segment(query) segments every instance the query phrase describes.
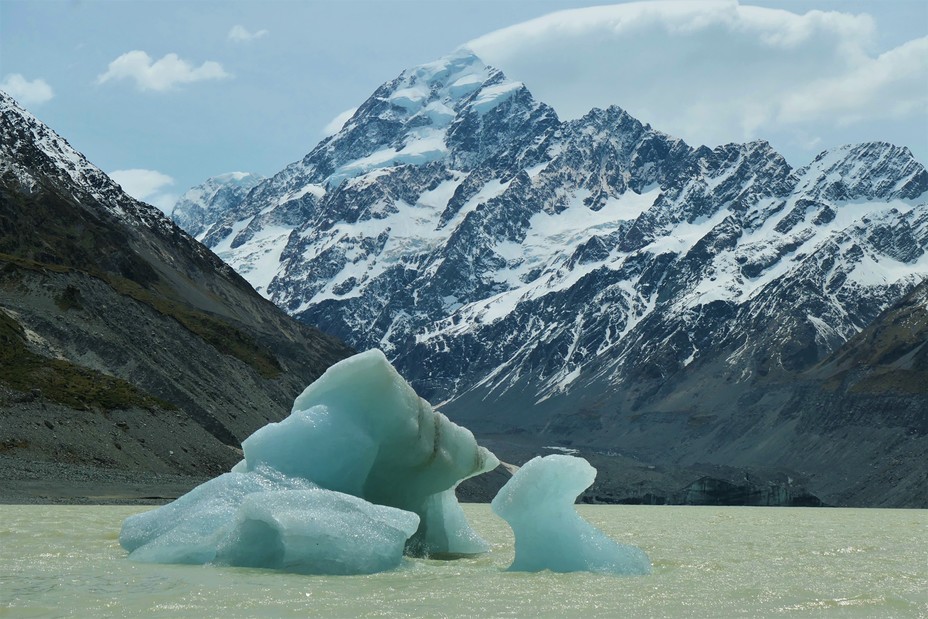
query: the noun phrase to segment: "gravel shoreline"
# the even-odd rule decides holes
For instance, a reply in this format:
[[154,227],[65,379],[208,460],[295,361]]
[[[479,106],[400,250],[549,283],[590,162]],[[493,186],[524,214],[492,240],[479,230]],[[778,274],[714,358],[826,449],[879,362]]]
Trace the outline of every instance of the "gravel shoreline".
[[[191,476],[64,464],[55,462],[29,460],[0,454],[0,506],[20,504],[47,505],[163,505],[183,495],[213,476]],[[489,502],[498,490],[508,479],[511,474],[507,469],[499,469],[490,473],[464,481],[458,489],[458,499],[467,502]]]
[[54,462],[28,460],[0,454],[0,505],[22,504],[115,505],[158,505],[172,501],[210,477],[190,476],[127,470],[97,468],[84,465],[72,465]]

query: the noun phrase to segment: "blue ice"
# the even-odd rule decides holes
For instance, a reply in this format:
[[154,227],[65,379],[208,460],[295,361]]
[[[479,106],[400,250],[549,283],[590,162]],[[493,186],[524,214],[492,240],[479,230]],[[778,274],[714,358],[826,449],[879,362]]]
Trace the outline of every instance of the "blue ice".
[[544,457],[535,457],[520,468],[492,500],[492,510],[509,523],[515,537],[515,557],[509,571],[535,572],[547,569],[556,572],[584,571],[625,575],[639,575],[651,573],[651,563],[646,553],[637,547],[618,543],[579,516],[574,506],[577,496],[593,483],[597,471],[585,459],[566,455],[551,455]]
[[201,485],[171,504],[125,519],[119,540],[134,561],[160,563],[215,564],[279,569],[293,572],[317,574],[355,574],[372,573],[394,568],[401,562],[406,541],[418,529],[419,517],[411,512],[372,504],[356,497],[316,487],[308,481],[283,476],[270,469],[262,468],[250,473],[227,473]]
[[306,573],[368,573],[393,568],[407,555],[466,555],[488,551],[488,545],[471,529],[454,495],[454,487],[464,479],[495,468],[499,463],[493,454],[478,445],[472,434],[437,412],[406,383],[380,351],[374,350],[356,355],[333,366],[296,398],[290,417],[261,428],[243,442],[244,460],[228,473],[207,482],[172,503],[125,519],[119,540],[134,560],[167,563],[211,563],[274,568]]
[[475,554],[487,551],[489,546],[470,528],[452,490],[462,480],[493,469],[500,463],[494,455],[477,443],[472,433],[433,409],[427,401],[419,397],[379,350],[370,350],[336,364],[295,399],[291,415],[283,421],[264,426],[243,442],[245,460],[244,471],[266,466],[290,476],[308,479],[325,488],[351,494],[371,502],[414,512],[420,516],[420,527],[409,543],[408,551],[413,555]]

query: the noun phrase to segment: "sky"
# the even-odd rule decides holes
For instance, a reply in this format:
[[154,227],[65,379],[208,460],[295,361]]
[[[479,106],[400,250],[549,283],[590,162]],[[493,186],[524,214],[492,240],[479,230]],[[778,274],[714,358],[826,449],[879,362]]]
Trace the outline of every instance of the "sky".
[[928,163],[928,1],[915,0],[682,0],[604,5],[576,0],[342,0],[188,1],[0,0],[0,89],[4,89],[134,195],[168,211],[181,193],[211,176],[238,170],[269,176],[306,154],[379,86],[407,68],[437,59],[464,45],[526,86],[564,119],[578,118],[591,108],[618,105],[642,121],[697,146],[766,139],[797,168],[823,150],[848,143],[881,140],[909,147],[921,163]]

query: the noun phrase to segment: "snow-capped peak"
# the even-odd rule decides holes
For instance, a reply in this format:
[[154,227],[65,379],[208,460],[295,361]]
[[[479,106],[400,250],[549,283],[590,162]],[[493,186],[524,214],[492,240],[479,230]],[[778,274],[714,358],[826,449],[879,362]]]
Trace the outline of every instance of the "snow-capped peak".
[[379,88],[355,113],[337,133],[304,159],[303,166],[314,164],[314,171],[326,170],[325,176],[312,182],[332,188],[349,179],[393,166],[410,164],[419,165],[445,158],[452,150],[449,139],[454,133],[455,125],[470,120],[470,124],[480,124],[484,116],[520,93],[532,99],[522,83],[510,80],[499,70],[486,65],[472,52],[464,48],[439,60],[406,70],[395,79]]
[[30,152],[34,147],[49,159],[50,169],[65,172],[71,181],[80,186],[99,199],[104,200],[112,189],[114,183],[65,140],[21,106],[11,96],[0,90],[0,115],[3,121],[3,138],[0,148],[3,154],[2,163],[4,167],[11,166],[16,170],[21,181],[28,183],[35,182],[26,166],[19,163],[34,154]]
[[260,181],[263,177],[259,175],[247,172],[236,171],[214,176],[210,179],[217,183],[228,184],[253,184],[252,180]]
[[415,114],[428,106],[437,102],[448,107],[455,108],[470,95],[479,89],[493,77],[503,75],[498,70],[488,67],[471,52],[462,49],[460,52],[447,56],[437,61],[421,65],[403,72],[395,82],[392,91],[384,98],[393,105]]

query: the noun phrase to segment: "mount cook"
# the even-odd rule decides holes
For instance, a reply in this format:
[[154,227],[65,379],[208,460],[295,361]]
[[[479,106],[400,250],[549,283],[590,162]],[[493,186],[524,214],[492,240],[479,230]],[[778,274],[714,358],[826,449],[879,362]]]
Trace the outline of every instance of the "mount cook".
[[[695,148],[636,120],[620,108],[594,109],[582,118],[564,122],[525,88],[465,50],[408,71],[377,89],[336,134],[323,140],[308,155],[217,208],[178,208],[174,217],[279,307],[362,350],[380,347],[426,399],[441,403],[447,415],[502,445],[526,441],[621,457],[658,466],[736,467],[735,476],[779,475],[800,480],[831,504],[928,504],[924,489],[928,399],[924,385],[880,391],[870,419],[843,419],[847,408],[827,403],[861,393],[846,369],[828,377],[825,361],[851,344],[856,335],[895,307],[928,276],[928,173],[906,148],[878,142],[829,149],[801,168],[793,168],[764,141]],[[906,498],[886,486],[891,478],[923,491]],[[852,472],[838,470],[847,452],[858,465]]]

